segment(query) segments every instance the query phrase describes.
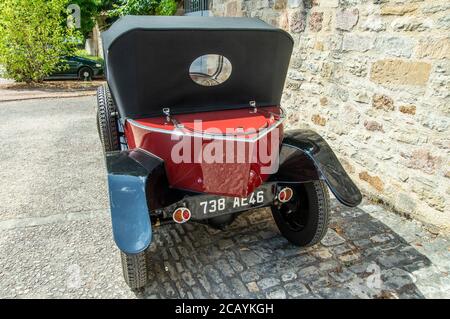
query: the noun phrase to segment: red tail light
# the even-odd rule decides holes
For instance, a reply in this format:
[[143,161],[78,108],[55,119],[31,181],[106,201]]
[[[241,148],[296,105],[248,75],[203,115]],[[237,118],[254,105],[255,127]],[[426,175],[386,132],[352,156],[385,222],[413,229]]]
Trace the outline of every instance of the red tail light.
[[291,200],[293,196],[293,190],[289,187],[284,187],[278,194],[278,199],[281,203],[285,203]]
[[189,209],[184,207],[180,207],[182,208],[177,208],[173,213],[173,219],[175,222],[180,224],[183,223],[187,222],[191,217],[191,213]]

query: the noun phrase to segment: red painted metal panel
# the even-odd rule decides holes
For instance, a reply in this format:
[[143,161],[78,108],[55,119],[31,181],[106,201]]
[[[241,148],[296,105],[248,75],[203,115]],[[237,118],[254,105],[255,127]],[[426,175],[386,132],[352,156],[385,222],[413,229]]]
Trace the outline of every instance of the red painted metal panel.
[[[126,122],[125,133],[130,148],[142,148],[163,159],[170,186],[175,188],[220,195],[235,196],[246,196],[267,179],[270,174],[277,170],[278,164],[279,145],[283,137],[283,130],[280,118],[281,112],[280,107],[259,108],[256,113],[251,109],[229,110],[178,115],[174,116],[168,121],[165,116],[135,120]],[[207,133],[216,135],[211,137]]]

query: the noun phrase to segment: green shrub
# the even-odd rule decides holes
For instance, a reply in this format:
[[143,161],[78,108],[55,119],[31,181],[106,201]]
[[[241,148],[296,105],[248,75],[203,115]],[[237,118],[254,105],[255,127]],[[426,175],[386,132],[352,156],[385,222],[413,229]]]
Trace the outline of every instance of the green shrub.
[[99,63],[103,64],[104,62],[103,58],[97,56],[93,56],[89,54],[86,50],[79,49],[74,52],[74,55],[78,56],[92,60],[97,61]]
[[115,18],[126,15],[171,15],[175,14],[177,7],[176,0],[119,0],[117,4],[113,4],[113,9],[109,10],[108,13],[109,16]]
[[73,30],[67,28],[65,24],[67,0],[1,0],[0,5],[0,65],[3,65],[5,72],[4,76],[20,81],[31,82],[38,82],[62,66],[58,66],[63,56],[73,54],[76,46],[80,39],[78,34]]
[[175,13],[177,9],[177,4],[175,0],[161,0],[161,1],[157,7],[156,8],[155,13],[158,15],[163,15],[167,16],[175,14]]

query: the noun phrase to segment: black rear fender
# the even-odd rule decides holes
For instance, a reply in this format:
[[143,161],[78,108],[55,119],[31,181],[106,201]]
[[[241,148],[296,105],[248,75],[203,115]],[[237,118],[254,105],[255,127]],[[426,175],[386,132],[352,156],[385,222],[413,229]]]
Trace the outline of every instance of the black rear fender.
[[322,179],[326,182],[332,192],[341,203],[347,206],[354,207],[358,205],[362,200],[362,196],[359,190],[344,169],[336,156],[330,147],[322,137],[315,132],[310,130],[299,129],[297,130],[286,131],[280,151],[280,163],[278,172],[271,177],[271,181],[290,183],[295,182],[307,182],[315,180]]

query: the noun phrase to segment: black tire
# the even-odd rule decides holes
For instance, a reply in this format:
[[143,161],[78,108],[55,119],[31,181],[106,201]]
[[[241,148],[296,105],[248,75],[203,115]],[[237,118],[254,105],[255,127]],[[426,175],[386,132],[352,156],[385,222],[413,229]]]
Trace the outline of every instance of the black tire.
[[83,67],[79,69],[78,74],[78,78],[82,81],[91,81],[93,76],[93,71],[91,68],[87,67]]
[[143,287],[147,284],[148,280],[148,270],[146,256],[146,251],[136,254],[127,254],[121,251],[121,259],[124,279],[127,284],[131,289],[135,290],[139,289]]
[[289,185],[293,190],[293,197],[289,202],[272,206],[272,213],[275,221],[282,235],[293,244],[297,246],[311,246],[319,243],[326,233],[328,228],[330,211],[329,196],[328,190],[326,184],[322,181],[315,181],[309,183],[293,184]]
[[118,114],[117,110],[110,93],[107,84],[106,84],[98,88],[97,93],[97,103],[98,107],[97,112],[97,126],[100,138],[105,152],[120,150],[120,142],[118,128],[117,126]]

